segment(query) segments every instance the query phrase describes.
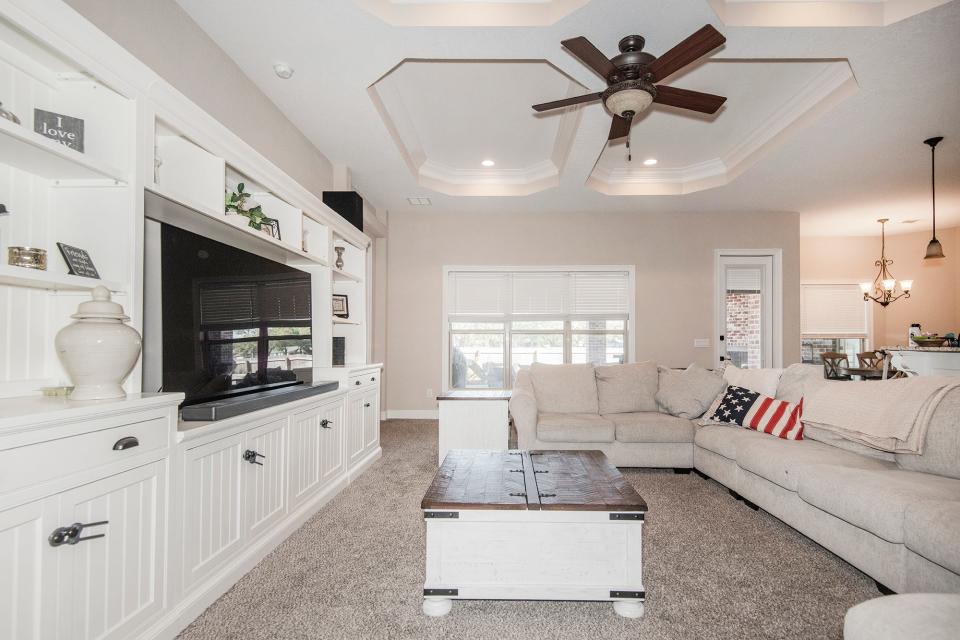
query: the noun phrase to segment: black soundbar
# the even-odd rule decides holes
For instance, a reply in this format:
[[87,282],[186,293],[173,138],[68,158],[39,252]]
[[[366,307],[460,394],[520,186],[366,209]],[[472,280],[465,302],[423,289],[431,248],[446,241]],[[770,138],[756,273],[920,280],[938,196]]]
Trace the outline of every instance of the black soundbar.
[[337,381],[301,385],[269,390],[236,397],[207,402],[183,407],[181,411],[181,420],[186,421],[215,421],[225,419],[290,402],[334,391],[340,387]]

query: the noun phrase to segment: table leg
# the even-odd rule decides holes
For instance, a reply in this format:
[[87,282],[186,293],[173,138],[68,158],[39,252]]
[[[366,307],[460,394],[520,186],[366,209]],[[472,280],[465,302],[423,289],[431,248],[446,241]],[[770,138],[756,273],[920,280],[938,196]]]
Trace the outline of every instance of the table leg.
[[637,600],[618,600],[613,602],[614,611],[620,616],[628,618],[641,618],[644,614],[644,603]]
[[452,608],[452,599],[448,598],[447,597],[425,597],[422,606],[423,613],[428,616],[435,617],[440,617],[449,613]]

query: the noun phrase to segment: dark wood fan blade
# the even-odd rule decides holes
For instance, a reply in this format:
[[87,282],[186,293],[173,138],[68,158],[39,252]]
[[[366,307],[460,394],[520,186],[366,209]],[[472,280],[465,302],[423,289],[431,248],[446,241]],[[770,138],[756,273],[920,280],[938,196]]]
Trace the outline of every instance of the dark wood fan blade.
[[727,99],[722,96],[716,96],[711,93],[704,93],[657,84],[657,97],[652,101],[668,105],[702,113],[716,113]]
[[568,106],[592,101],[597,99],[603,94],[599,93],[595,93],[569,98],[554,101],[535,105],[532,108],[536,111],[540,112],[544,111]]
[[653,76],[653,81],[659,81],[698,59],[726,42],[725,37],[712,26],[708,24],[659,57],[649,65],[648,70]]
[[609,134],[608,140],[612,140],[624,137],[629,135],[632,120],[614,114]]
[[726,97],[662,85],[656,85],[657,95],[653,102],[710,114],[714,113],[726,102]]
[[585,37],[582,36],[562,41],[561,44],[585,64],[606,80],[612,74],[617,71],[612,62]]

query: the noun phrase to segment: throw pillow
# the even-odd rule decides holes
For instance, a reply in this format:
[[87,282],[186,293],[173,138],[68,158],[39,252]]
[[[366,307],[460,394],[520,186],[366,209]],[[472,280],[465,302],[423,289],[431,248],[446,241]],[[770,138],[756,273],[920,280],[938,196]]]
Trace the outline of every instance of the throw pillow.
[[611,414],[637,412],[657,412],[656,394],[659,382],[657,365],[651,361],[647,362],[602,366],[597,366],[595,370],[599,401],[600,414]]
[[780,380],[784,370],[779,368],[743,369],[728,363],[723,372],[723,377],[729,384],[747,389],[771,397],[775,397]]
[[720,377],[696,364],[691,364],[687,369],[680,372],[661,368],[659,382],[660,388],[656,396],[659,406],[666,412],[677,417],[692,419],[700,417],[707,409],[722,390],[725,383]]
[[773,398],[742,387],[731,385],[727,389],[720,404],[711,418],[718,421],[742,426],[788,440],[802,440],[803,426],[801,419],[803,400],[795,404]]

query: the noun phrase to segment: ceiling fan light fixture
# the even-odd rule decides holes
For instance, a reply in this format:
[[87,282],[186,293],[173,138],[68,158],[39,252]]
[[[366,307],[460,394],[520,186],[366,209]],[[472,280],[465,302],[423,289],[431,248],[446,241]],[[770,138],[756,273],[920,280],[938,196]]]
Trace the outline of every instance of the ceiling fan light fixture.
[[612,94],[605,100],[605,106],[611,114],[623,117],[634,117],[648,108],[653,103],[653,96],[648,92],[641,89],[625,89]]

